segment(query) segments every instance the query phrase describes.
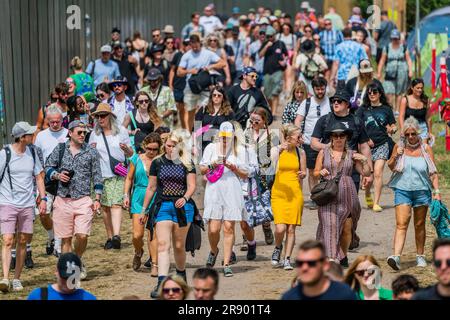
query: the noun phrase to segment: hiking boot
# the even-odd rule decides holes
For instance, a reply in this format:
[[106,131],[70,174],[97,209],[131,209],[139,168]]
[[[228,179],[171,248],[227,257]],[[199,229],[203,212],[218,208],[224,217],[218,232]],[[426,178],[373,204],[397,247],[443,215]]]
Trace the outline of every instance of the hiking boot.
[[121,248],[121,237],[117,235],[118,236],[113,236],[112,241],[111,239],[113,249],[118,250],[122,249]]
[[392,255],[393,256],[388,257],[387,262],[390,267],[395,270],[398,271],[400,270],[400,256],[396,256]]
[[417,255],[416,258],[417,267],[426,267],[427,265],[426,259],[424,255]]
[[32,259],[32,253],[30,250],[28,253],[27,251],[25,262],[25,268],[30,269],[34,268],[34,263]]
[[16,257],[11,257],[10,270],[15,270],[16,261]]
[[215,266],[217,258],[217,256],[219,252],[219,249],[215,255],[211,252],[209,253],[206,265],[206,267],[211,268],[213,268]]
[[287,271],[290,271],[294,269],[293,266],[292,266],[289,258],[288,258],[284,260],[283,265],[283,269]]
[[281,257],[281,253],[282,253],[283,246],[281,244],[280,248],[275,247],[274,251],[273,252],[271,262],[273,267],[279,265]]
[[256,259],[256,241],[254,245],[249,245],[248,243],[247,260],[252,261]]
[[139,270],[142,264],[142,263],[141,259],[144,252],[142,249],[141,251],[138,255],[138,253],[135,253],[133,260],[132,267],[134,271],[135,271]]
[[263,225],[263,230],[265,238],[265,241],[267,245],[272,245],[274,241],[274,236],[272,230],[270,226],[268,227],[264,227]]
[[233,273],[231,267],[229,265],[225,265],[223,270],[225,278],[226,277],[233,277]]
[[147,268],[151,268],[152,266],[152,260],[150,256],[147,261],[144,263],[144,267]]
[[108,239],[105,244],[104,247],[105,250],[109,250],[113,249],[112,240],[110,239]]
[[8,279],[4,279],[0,281],[0,291],[4,293],[10,292],[9,291],[10,287],[10,283]]
[[16,279],[15,278],[12,282],[12,290],[16,292],[23,291],[24,288],[23,287],[20,280]]
[[46,253],[49,257],[50,256],[54,253],[55,249],[55,241],[54,239],[49,242],[47,242],[46,249]]
[[349,266],[348,258],[347,256],[345,257],[339,262],[342,267],[344,268],[348,268]]

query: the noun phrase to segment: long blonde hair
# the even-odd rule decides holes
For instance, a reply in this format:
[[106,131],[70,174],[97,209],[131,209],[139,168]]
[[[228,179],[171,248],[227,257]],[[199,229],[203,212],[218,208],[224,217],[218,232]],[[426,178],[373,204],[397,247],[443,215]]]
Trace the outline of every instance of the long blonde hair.
[[295,102],[296,100],[295,93],[298,89],[302,89],[303,91],[303,98],[301,102],[306,99],[308,98],[308,90],[306,85],[304,81],[303,81],[300,80],[295,82],[293,88],[291,92],[291,98],[290,102]]
[[286,124],[281,127],[281,131],[282,135],[281,140],[283,142],[287,141],[288,138],[292,136],[297,132],[300,132],[301,130],[299,127],[293,124]]
[[[186,136],[183,129],[177,129],[170,133],[167,138],[166,143],[170,140],[176,144],[176,150],[178,151],[177,158],[172,160],[176,161],[177,160],[181,162],[187,169],[189,172],[194,168],[189,150],[188,151],[187,145],[185,141],[186,140]],[[160,158],[166,154],[165,147],[163,154],[156,158]]]

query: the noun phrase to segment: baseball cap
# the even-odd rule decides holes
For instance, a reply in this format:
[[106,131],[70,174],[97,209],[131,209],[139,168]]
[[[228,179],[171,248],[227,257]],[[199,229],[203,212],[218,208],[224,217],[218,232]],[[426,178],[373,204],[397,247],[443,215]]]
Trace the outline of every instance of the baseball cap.
[[239,14],[240,12],[240,8],[238,7],[233,7],[232,9],[232,13],[235,14]]
[[276,34],[276,31],[272,26],[268,26],[266,30],[266,35],[268,36],[272,36]]
[[69,130],[76,129],[74,128],[81,127],[86,127],[86,124],[83,122],[79,120],[74,120],[76,121],[73,121],[69,124],[68,129]]
[[26,135],[32,135],[36,132],[37,128],[36,126],[32,126],[27,122],[17,122],[12,129],[12,136],[15,138],[20,138]]
[[154,81],[159,80],[159,79],[162,75],[159,69],[155,68],[151,68],[153,69],[150,69],[148,74],[146,78],[146,79],[150,81]]
[[244,67],[244,68],[242,72],[242,76],[241,74],[240,79],[242,79],[244,75],[247,75],[253,73],[257,73],[257,71],[254,67],[248,66]]
[[225,122],[221,124],[219,131],[219,137],[228,137],[228,138],[233,136],[234,130],[234,129],[233,125],[229,122]]
[[78,269],[78,274],[81,272],[82,264],[81,260],[76,254],[72,253],[63,253],[58,260],[57,265],[57,269],[59,274],[61,278],[66,279],[77,273],[77,267]]
[[359,72],[362,73],[372,73],[373,71],[373,69],[369,60],[365,59],[363,60],[361,60],[359,64]]
[[111,53],[112,51],[112,47],[109,45],[105,45],[101,47],[101,53]]
[[113,43],[113,47],[114,49],[119,48],[123,48],[123,45],[121,41],[116,41]]
[[401,34],[400,34],[399,30],[395,29],[393,30],[392,31],[390,37],[392,39],[399,39],[401,38]]

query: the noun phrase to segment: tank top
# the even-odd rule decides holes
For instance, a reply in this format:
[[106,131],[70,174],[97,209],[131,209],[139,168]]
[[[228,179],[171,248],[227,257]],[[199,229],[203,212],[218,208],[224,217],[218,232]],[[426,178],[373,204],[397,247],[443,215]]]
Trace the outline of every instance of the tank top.
[[405,96],[407,103],[405,115],[405,120],[412,116],[418,120],[420,122],[426,122],[427,109],[425,108],[418,109],[410,108],[409,105],[409,100],[407,96]]
[[[132,114],[133,118],[136,122],[131,121],[131,126],[132,130],[140,129],[140,130],[135,136],[135,145],[139,150],[141,144],[147,135],[148,135],[153,132],[154,132],[154,125],[152,121],[150,121],[147,123],[141,123],[137,121],[136,114],[137,116],[137,111],[135,108],[132,112]],[[135,122],[136,123],[137,129],[135,126]]]

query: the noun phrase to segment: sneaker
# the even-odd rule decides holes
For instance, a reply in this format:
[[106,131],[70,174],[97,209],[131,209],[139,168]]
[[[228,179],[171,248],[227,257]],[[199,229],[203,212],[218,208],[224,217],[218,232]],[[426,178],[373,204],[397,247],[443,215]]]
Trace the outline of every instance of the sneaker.
[[160,282],[158,282],[158,283],[155,287],[151,292],[150,297],[153,299],[158,299],[159,295],[159,288]]
[[372,209],[374,205],[374,201],[371,195],[367,196],[365,198],[367,208]]
[[274,241],[274,236],[272,230],[270,226],[266,228],[263,225],[263,230],[265,238],[265,241],[267,245],[272,245]]
[[105,250],[109,250],[113,249],[112,240],[110,239],[108,239],[105,244],[104,247]]
[[87,270],[83,262],[82,265],[82,266],[80,274],[80,280],[85,280],[87,277]]
[[11,257],[10,270],[15,270],[16,261],[16,257]]
[[245,236],[244,234],[243,237],[243,241],[242,245],[240,249],[240,251],[244,252],[248,250],[248,246],[246,237]]
[[139,270],[142,264],[142,262],[141,260],[144,252],[142,249],[141,251],[138,255],[138,253],[135,253],[133,260],[132,265],[133,270],[135,271]]
[[118,236],[113,236],[112,241],[111,239],[113,249],[118,250],[122,249],[121,248],[121,237],[117,235]]
[[4,279],[0,281],[0,291],[4,293],[10,292],[9,291],[10,287],[10,283],[8,279]]
[[426,259],[424,255],[417,255],[416,258],[417,267],[426,267],[427,265]]
[[349,267],[349,263],[347,255],[346,257],[345,257],[341,260],[339,261],[340,265],[344,268],[348,268]]
[[311,200],[311,204],[307,207],[311,210],[318,210],[318,207],[316,203],[312,201]]
[[271,261],[273,267],[279,265],[281,257],[281,255],[283,247],[282,244],[280,248],[275,247],[274,251],[273,252]]
[[383,208],[377,204],[374,204],[373,207],[372,211],[373,209],[373,211],[379,213],[377,212],[382,212],[383,210]]
[[151,268],[152,266],[152,260],[150,256],[147,261],[144,263],[144,267],[147,268]]
[[283,263],[283,269],[287,271],[290,271],[294,269],[290,262],[290,259],[285,259]]
[[237,257],[234,251],[233,250],[231,255],[229,264],[232,265],[237,263]]
[[59,258],[61,255],[62,254],[55,249],[53,253],[53,255],[59,259]]
[[395,270],[398,271],[400,270],[400,257],[398,256],[389,256],[387,260],[388,265]]
[[213,268],[215,266],[217,258],[217,256],[219,252],[219,249],[215,255],[211,252],[209,253],[208,258],[206,263],[206,267],[211,268]]
[[20,280],[16,279],[15,278],[12,282],[12,290],[16,292],[21,291],[23,291],[24,288],[23,287]]
[[32,257],[32,252],[30,251],[28,252],[27,252],[25,260],[25,268],[30,269],[34,268],[34,263]]
[[226,277],[233,277],[233,273],[231,267],[229,265],[225,265],[223,270],[225,278]]
[[50,256],[54,253],[55,249],[55,240],[53,239],[49,242],[47,242],[46,249],[46,253],[49,257]]
[[256,243],[253,245],[249,245],[248,243],[247,260],[252,261],[256,259]]

